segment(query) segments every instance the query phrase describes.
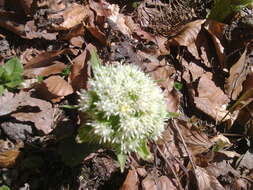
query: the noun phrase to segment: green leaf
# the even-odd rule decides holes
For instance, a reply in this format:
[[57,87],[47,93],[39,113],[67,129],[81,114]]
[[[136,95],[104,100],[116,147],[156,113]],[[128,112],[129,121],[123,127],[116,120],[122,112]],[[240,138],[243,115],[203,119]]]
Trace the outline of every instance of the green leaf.
[[59,74],[63,77],[67,77],[71,72],[71,66],[67,66],[67,67],[63,69],[63,71]]
[[10,190],[10,188],[8,186],[4,185],[3,184],[0,188],[0,190]]
[[95,50],[93,48],[90,53],[91,53],[91,65],[94,72],[100,67],[100,61],[98,56]]
[[253,2],[253,0],[215,0],[214,6],[212,8],[209,15],[208,16],[209,19],[213,19],[221,22],[225,20],[228,16],[236,12],[241,10],[243,8],[247,6],[251,3]]
[[77,109],[81,107],[78,105],[61,105],[60,108],[73,109]]
[[4,64],[4,67],[6,74],[10,76],[11,75],[13,76],[22,74],[24,69],[23,70],[23,66],[20,62],[18,58],[13,58],[11,59]]
[[21,84],[23,80],[22,79],[18,79],[20,80],[17,80],[5,83],[4,86],[8,88],[13,88],[17,87]]
[[127,155],[122,153],[117,153],[119,154],[116,154],[118,162],[119,162],[121,172],[123,173],[124,171],[126,161],[128,156]]
[[183,88],[183,84],[178,82],[175,82],[174,84],[174,88],[179,91]]
[[168,119],[176,118],[180,116],[180,113],[172,112],[168,112],[168,117],[167,115]]
[[3,66],[0,66],[0,80],[4,72],[5,71]]
[[149,160],[152,159],[152,155],[150,151],[149,152],[149,147],[147,145],[147,141],[145,140],[144,139],[141,143],[140,147],[137,149],[137,152],[140,157],[145,160]]
[[0,95],[1,97],[4,91],[4,86],[2,85],[0,85]]

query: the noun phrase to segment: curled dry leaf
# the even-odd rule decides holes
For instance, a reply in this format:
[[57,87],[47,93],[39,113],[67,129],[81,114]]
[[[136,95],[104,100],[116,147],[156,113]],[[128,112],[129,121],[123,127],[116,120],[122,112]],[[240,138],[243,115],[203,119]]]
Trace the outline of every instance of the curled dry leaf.
[[50,65],[50,63],[57,59],[62,55],[66,54],[68,51],[68,49],[64,49],[62,50],[56,50],[45,52],[44,52],[40,54],[28,61],[24,67],[26,69],[36,68],[43,67]]
[[243,88],[242,89],[242,85],[246,78],[249,71],[249,67],[247,63],[247,47],[244,52],[241,56],[239,60],[231,67],[229,74],[230,74],[229,77],[226,82],[226,86],[225,87],[228,94],[233,100],[237,100],[236,99],[241,92]]
[[82,88],[86,88],[86,82],[88,78],[87,73],[87,62],[86,64],[87,49],[85,49],[81,54],[74,59],[72,61],[73,64],[71,68],[71,72],[68,79],[69,82],[75,91],[80,89]]
[[138,185],[139,181],[137,173],[133,168],[133,170],[129,170],[128,174],[121,188],[119,189],[122,190],[138,190]]
[[211,117],[212,119],[220,121],[226,115],[227,111],[226,112],[226,107],[229,101],[228,97],[227,97],[221,89],[216,86],[214,82],[204,75],[199,80],[198,86],[197,89],[197,94],[195,95],[191,94],[193,95],[194,102],[197,108]]
[[216,52],[220,65],[223,69],[224,65],[225,55],[223,44],[222,46],[221,42],[223,35],[224,30],[226,25],[223,23],[218,22],[213,20],[207,20],[204,27],[209,33],[212,39]]
[[24,77],[25,76],[29,78],[34,78],[38,76],[44,76],[44,77],[55,74],[61,73],[66,67],[67,66],[63,63],[58,61],[53,61],[55,62],[50,63],[50,65],[48,66],[36,68],[25,69],[24,73]]
[[167,44],[168,48],[170,46],[186,46],[186,47],[195,42],[196,39],[202,27],[202,25],[206,20],[204,19],[202,20],[197,20],[189,23],[185,25],[184,26],[179,33],[170,39],[168,40]]
[[54,102],[58,101],[65,96],[66,96],[73,93],[73,89],[69,83],[59,76],[51,76],[45,80],[40,84],[36,87],[36,91],[39,96],[43,98],[48,100],[52,100]]

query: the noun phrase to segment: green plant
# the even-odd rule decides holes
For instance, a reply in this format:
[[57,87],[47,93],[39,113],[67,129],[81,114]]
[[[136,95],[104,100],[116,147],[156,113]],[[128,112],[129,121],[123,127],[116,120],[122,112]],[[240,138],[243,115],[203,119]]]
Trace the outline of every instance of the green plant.
[[3,186],[0,186],[0,190],[9,190],[11,189],[7,186],[5,185],[1,185]]
[[230,15],[241,10],[243,8],[247,6],[253,2],[253,0],[215,0],[214,5],[211,10],[208,16],[209,19],[213,19],[219,21],[223,21]]
[[79,92],[80,99],[79,100],[80,111],[86,113],[87,121],[79,128],[79,133],[77,138],[79,142],[96,142],[111,147],[115,150],[122,171],[123,171],[127,155],[132,152],[136,152],[142,158],[146,160],[152,158],[152,156],[147,145],[148,139],[157,140],[164,130],[164,122],[168,115],[165,100],[162,91],[154,81],[148,76],[143,73],[137,66],[131,65],[124,65],[120,64],[105,66],[101,66],[98,61],[97,56],[93,54],[92,58],[94,77],[88,80],[88,90],[83,90]]
[[5,89],[12,90],[20,86],[23,81],[22,75],[23,73],[23,66],[20,62],[18,58],[12,58],[4,64],[2,65],[0,65],[0,95],[2,95],[2,94]]

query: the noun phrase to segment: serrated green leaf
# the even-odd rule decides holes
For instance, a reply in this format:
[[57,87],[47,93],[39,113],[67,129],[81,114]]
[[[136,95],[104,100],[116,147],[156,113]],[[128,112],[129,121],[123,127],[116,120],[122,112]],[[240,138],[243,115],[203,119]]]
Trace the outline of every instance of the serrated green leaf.
[[121,172],[123,173],[124,172],[125,164],[127,159],[127,155],[122,153],[117,153],[119,154],[116,154],[118,162],[119,162]]
[[98,56],[95,50],[93,50],[95,49],[91,50],[90,54],[91,52],[91,65],[94,72],[96,71],[96,69],[100,67],[100,61]]
[[4,86],[2,85],[0,85],[0,95],[1,97],[4,91]]
[[145,160],[149,160],[152,159],[152,155],[150,151],[149,152],[149,147],[147,145],[147,141],[145,140],[143,140],[140,146],[137,150],[137,152],[140,157]]

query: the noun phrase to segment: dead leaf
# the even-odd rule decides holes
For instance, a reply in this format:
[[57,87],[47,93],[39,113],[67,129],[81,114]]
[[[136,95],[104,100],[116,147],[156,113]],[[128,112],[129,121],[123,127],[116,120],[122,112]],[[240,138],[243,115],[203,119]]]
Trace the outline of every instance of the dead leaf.
[[[187,146],[191,151],[193,155],[199,154],[204,152],[208,150],[213,144],[209,139],[207,135],[203,132],[199,130],[188,122],[181,120],[175,120],[175,123],[179,128],[181,132],[185,142]],[[178,140],[177,145],[179,145],[178,143],[183,141],[178,136],[177,138]],[[184,151],[185,148],[182,147],[182,151]]]
[[86,83],[88,79],[87,72],[87,62],[86,64],[87,49],[85,49],[81,54],[74,59],[72,61],[73,64],[71,68],[71,72],[68,78],[68,80],[71,85],[75,91],[80,89],[82,88],[86,88]]
[[[22,92],[15,96],[15,98],[10,102],[15,105],[15,109],[13,110],[12,111],[11,116],[18,120],[19,121],[26,121],[33,122],[35,126],[38,130],[43,132],[45,134],[51,133],[52,129],[51,127],[53,122],[54,111],[51,104],[50,103],[43,100],[38,99],[30,97],[29,93]],[[26,109],[27,105],[31,109],[30,112],[28,108]],[[19,107],[19,110],[16,109]]]
[[249,70],[248,69],[247,70],[248,66],[246,62],[247,55],[246,57],[247,50],[246,48],[243,54],[242,54],[240,58],[231,68],[229,73],[230,73],[229,77],[226,82],[226,86],[225,87],[228,94],[233,100],[237,100],[236,99],[241,92],[242,90],[242,85],[246,78]]
[[156,182],[153,178],[148,175],[142,182],[142,189],[145,190],[157,190],[157,186]]
[[205,113],[214,119],[220,121],[227,114],[226,107],[229,100],[228,98],[221,89],[216,86],[214,82],[204,75],[199,80],[198,86],[197,89],[197,94],[193,96],[194,102],[197,108]]
[[196,39],[202,27],[202,24],[207,20],[203,19],[201,20],[197,20],[189,23],[183,26],[183,27],[179,33],[175,36],[168,40],[167,45],[168,47],[173,46],[186,46],[186,47],[195,42]]
[[3,168],[12,168],[16,163],[18,159],[21,155],[21,153],[19,149],[20,148],[16,148],[14,149],[9,150],[2,152],[0,152],[0,167]]
[[225,189],[215,177],[209,174],[208,174],[206,170],[202,168],[197,166],[197,168],[195,170],[196,177],[198,184],[198,189],[205,190],[225,190]]
[[50,19],[64,18],[62,23],[57,25],[53,23],[52,26],[54,30],[67,30],[76,26],[82,23],[83,20],[87,17],[88,17],[89,13],[90,10],[89,10],[88,6],[84,6],[76,3],[72,3],[71,6],[66,9],[55,14],[51,14],[47,17]]
[[36,68],[43,67],[50,65],[53,61],[59,58],[59,56],[66,54],[68,51],[68,49],[65,49],[61,50],[56,50],[45,52],[42,53],[33,58],[29,61],[28,61],[24,67],[26,69]]
[[41,97],[44,99],[54,101],[52,102],[57,102],[61,100],[63,97],[73,93],[73,89],[69,83],[59,76],[52,76],[48,78],[41,83],[36,86],[36,93]]
[[121,188],[119,189],[122,190],[138,190],[138,185],[139,181],[137,173],[135,170],[129,170],[128,174]]
[[170,179],[166,176],[161,176],[160,178],[159,176],[158,182],[157,189],[162,190],[177,190],[177,187],[174,186]]
[[25,76],[29,78],[36,78],[38,76],[45,76],[43,77],[49,76],[55,74],[61,73],[66,67],[67,66],[63,63],[58,61],[53,61],[50,65],[43,67],[35,68],[25,69],[24,73],[24,77]]

